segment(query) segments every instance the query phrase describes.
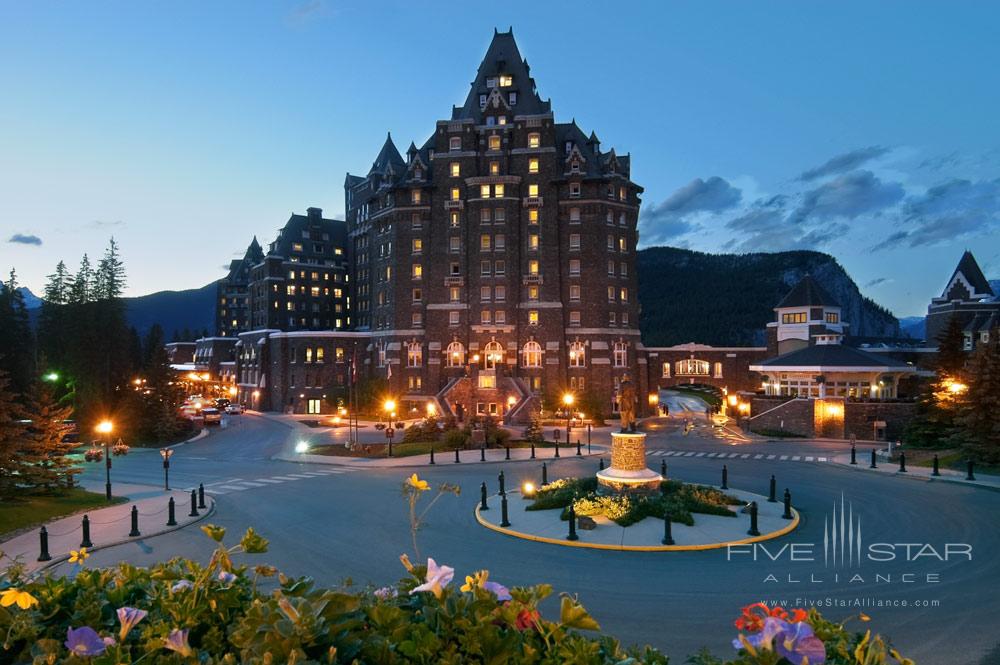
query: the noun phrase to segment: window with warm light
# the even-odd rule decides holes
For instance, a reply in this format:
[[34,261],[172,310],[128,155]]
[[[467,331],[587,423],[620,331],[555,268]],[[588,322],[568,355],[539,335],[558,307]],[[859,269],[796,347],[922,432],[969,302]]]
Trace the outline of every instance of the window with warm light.
[[448,367],[459,367],[464,364],[465,356],[465,350],[463,344],[457,341],[453,341],[446,347],[446,362]]
[[461,291],[460,287],[449,287],[449,300],[452,302],[459,302],[461,298]]
[[450,215],[450,225],[452,228],[456,228],[460,226],[460,216],[458,212],[453,211]]
[[528,172],[534,174],[539,172],[539,159],[535,158],[530,158],[528,161]]
[[500,87],[510,87],[512,84],[512,75],[500,75],[499,80]]
[[579,285],[571,285],[569,289],[569,296],[571,301],[579,301],[581,296],[581,290]]
[[488,146],[490,150],[500,150],[501,146],[501,139],[499,135],[491,135],[488,140]]
[[529,275],[536,276],[539,274],[540,262],[533,259],[528,261],[528,269]]
[[570,210],[569,218],[571,222],[579,222],[581,219],[581,212],[580,208],[576,207],[572,207]]
[[505,190],[504,183],[494,185],[494,194],[495,198],[503,198]]
[[418,328],[422,327],[422,313],[418,312],[414,312],[411,316],[411,326],[414,328]]
[[582,368],[586,366],[586,355],[585,346],[583,342],[576,341],[571,344],[569,350],[569,361],[570,367],[578,368]]
[[489,162],[489,171],[490,175],[499,175],[500,171],[500,163],[496,161]]
[[491,324],[491,312],[488,310],[481,310],[481,324]]
[[490,301],[492,297],[492,290],[490,286],[480,286],[480,301]]
[[450,162],[450,173],[451,177],[460,177],[461,173],[461,167],[459,162]]
[[614,286],[607,286],[607,292],[608,302],[612,302],[612,303],[616,301],[616,291]]
[[422,345],[417,342],[412,342],[407,345],[407,367],[420,367],[422,364]]
[[528,220],[529,224],[537,224],[539,221],[539,212],[537,208],[532,208],[528,210]]
[[532,233],[528,235],[528,250],[535,251],[539,249],[539,240],[540,236],[536,233]]
[[[522,351],[522,362],[524,367],[529,368],[538,368],[542,366],[542,350],[540,344],[534,341],[530,341],[524,344]],[[537,324],[537,317],[534,323]]]
[[498,325],[504,325],[506,322],[506,310],[498,310],[494,312],[494,322]]
[[455,201],[460,200],[461,193],[460,192],[460,188],[455,187],[450,190],[451,201]]
[[483,251],[489,251],[491,248],[491,238],[489,234],[482,234],[480,238],[480,249]]
[[539,289],[536,285],[532,285],[528,287],[528,299],[532,301],[537,301],[539,297]]
[[490,185],[480,185],[480,194],[481,198],[486,199],[490,198],[491,192]]
[[539,196],[539,184],[529,184],[528,189],[528,196],[533,198]]
[[528,321],[529,325],[538,325],[539,321],[539,315],[538,310],[529,310],[528,315]]
[[416,204],[421,204],[422,195],[421,190],[415,189],[411,191],[411,203]]
[[412,264],[412,271],[411,275],[413,279],[422,279],[422,264]]
[[413,253],[422,253],[422,239],[418,238],[414,238],[411,242],[411,249]]
[[540,133],[530,133],[528,136],[528,148],[536,148],[540,147]]

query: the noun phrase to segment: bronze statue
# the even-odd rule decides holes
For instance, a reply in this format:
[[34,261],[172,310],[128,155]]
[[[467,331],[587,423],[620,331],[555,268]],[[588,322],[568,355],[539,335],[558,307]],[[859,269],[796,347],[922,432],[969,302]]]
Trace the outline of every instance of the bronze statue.
[[635,412],[636,404],[636,390],[630,379],[628,374],[624,374],[620,383],[618,394],[618,403],[621,422],[621,432],[636,432],[636,416]]

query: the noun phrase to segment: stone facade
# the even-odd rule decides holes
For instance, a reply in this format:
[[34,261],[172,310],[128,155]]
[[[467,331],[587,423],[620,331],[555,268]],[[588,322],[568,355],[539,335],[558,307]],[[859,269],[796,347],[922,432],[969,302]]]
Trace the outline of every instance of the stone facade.
[[887,401],[883,400],[861,401],[840,398],[808,399],[804,398],[784,399],[757,395],[751,398],[752,417],[741,420],[743,427],[755,432],[782,432],[808,437],[847,439],[853,437],[860,441],[881,440],[898,440],[901,436],[906,424],[915,414],[916,404],[911,401]]
[[670,347],[645,348],[647,362],[649,392],[684,384],[697,384],[710,385],[732,392],[757,391],[761,386],[759,375],[749,369],[750,365],[769,356],[765,347],[716,347],[700,344],[691,343]]

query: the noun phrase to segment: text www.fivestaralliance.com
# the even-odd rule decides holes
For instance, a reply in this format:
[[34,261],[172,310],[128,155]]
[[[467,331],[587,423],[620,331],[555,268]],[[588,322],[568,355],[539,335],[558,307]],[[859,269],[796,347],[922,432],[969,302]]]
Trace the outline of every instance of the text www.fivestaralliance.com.
[[823,597],[825,598],[797,598],[793,600],[783,599],[779,600],[769,599],[760,601],[768,607],[793,608],[830,608],[853,609],[880,608],[928,608],[940,606],[940,600],[920,598],[914,599],[885,598],[871,597],[838,598]]

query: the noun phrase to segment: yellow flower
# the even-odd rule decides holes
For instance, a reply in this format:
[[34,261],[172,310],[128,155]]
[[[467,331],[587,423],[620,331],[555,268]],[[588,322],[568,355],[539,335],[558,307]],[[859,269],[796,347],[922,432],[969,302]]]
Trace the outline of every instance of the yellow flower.
[[429,482],[419,479],[416,473],[415,473],[410,477],[405,482],[419,491],[426,491],[430,489]]
[[8,607],[16,603],[20,609],[28,609],[34,605],[38,604],[37,599],[27,592],[12,588],[3,591],[2,595],[0,595],[0,606],[4,607]]
[[477,587],[483,587],[489,576],[489,572],[486,570],[476,571],[472,576],[466,576],[464,585],[459,589],[463,592],[470,592]]
[[71,550],[69,560],[70,563],[76,563],[82,565],[84,562],[90,555],[87,551],[87,547],[83,547],[79,550]]
[[859,614],[859,619],[864,622],[866,622],[870,621],[870,616],[869,616],[863,612]]

